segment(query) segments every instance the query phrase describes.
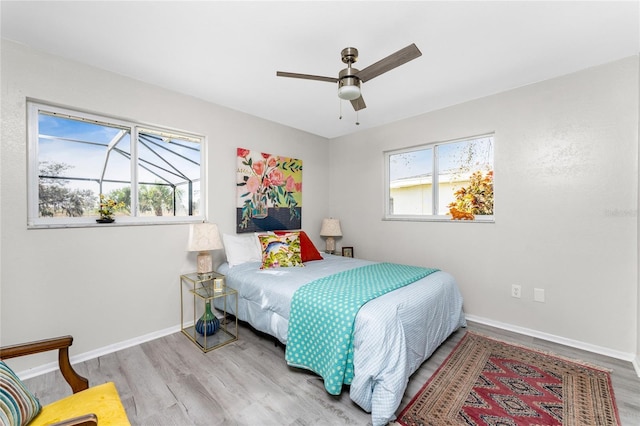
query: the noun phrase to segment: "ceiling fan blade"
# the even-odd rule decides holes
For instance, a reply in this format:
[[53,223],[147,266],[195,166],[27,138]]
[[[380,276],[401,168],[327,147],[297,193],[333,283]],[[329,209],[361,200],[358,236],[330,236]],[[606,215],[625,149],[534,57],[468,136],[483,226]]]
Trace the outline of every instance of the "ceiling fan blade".
[[357,76],[363,83],[408,62],[422,55],[422,54],[415,44],[412,44],[404,48],[369,66],[360,71]]
[[362,96],[359,97],[350,101],[355,111],[358,111],[367,107]]
[[276,75],[280,77],[285,77],[305,79],[324,81],[334,83],[338,82],[338,78],[320,76],[305,74],[293,73],[277,71]]

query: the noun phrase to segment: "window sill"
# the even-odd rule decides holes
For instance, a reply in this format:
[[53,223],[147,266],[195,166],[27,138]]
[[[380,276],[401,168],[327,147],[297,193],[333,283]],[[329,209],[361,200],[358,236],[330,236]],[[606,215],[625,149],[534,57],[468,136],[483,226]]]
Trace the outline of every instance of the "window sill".
[[445,216],[387,216],[383,217],[382,221],[394,221],[417,222],[433,222],[456,223],[495,223],[495,215],[485,216],[478,216],[473,220],[455,220],[451,218],[452,217],[447,215]]
[[76,221],[57,221],[53,219],[49,220],[38,220],[27,224],[27,229],[51,229],[74,228],[88,228],[111,227],[134,226],[164,225],[181,224],[202,223],[205,219],[196,215],[191,217],[167,217],[160,220],[147,218],[116,218],[116,221],[112,223],[97,223],[94,218],[81,218]]

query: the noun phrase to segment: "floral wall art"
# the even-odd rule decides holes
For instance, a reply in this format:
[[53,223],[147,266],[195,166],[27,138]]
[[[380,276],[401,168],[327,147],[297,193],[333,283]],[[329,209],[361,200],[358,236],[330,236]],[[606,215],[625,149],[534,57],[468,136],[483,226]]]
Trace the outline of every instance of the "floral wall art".
[[302,189],[302,160],[253,151],[237,147],[237,233],[247,232],[297,229],[301,229]]

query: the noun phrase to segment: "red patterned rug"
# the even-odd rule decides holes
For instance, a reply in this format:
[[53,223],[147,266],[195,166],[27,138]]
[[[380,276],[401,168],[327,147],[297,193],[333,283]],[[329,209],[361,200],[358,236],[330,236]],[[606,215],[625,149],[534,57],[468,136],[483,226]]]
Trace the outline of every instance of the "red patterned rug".
[[468,331],[446,360],[400,414],[397,422],[403,426],[448,425],[485,426],[609,426],[619,426],[620,422],[609,374],[606,370],[485,337]]

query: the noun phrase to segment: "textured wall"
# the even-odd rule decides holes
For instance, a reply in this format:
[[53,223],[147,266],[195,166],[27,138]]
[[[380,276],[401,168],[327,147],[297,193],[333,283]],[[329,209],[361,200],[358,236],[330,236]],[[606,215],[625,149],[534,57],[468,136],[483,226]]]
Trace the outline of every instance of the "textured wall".
[[[45,230],[26,230],[26,97],[206,134],[210,144],[209,218],[224,232],[233,232],[235,224],[235,148],[239,146],[301,158],[304,162],[303,226],[319,248],[325,245],[318,235],[321,219],[329,215],[341,219],[343,235],[337,244],[354,247],[358,257],[441,267],[455,274],[465,297],[465,310],[470,315],[579,342],[622,355],[639,352],[638,285],[638,60],[637,56],[330,141],[129,79],[41,53],[3,40],[1,54],[2,136],[0,154],[0,343],[4,344],[62,334],[75,335],[74,353],[87,352],[176,326],[179,321],[178,274],[193,270],[196,261],[185,250],[187,225]],[[495,224],[383,222],[383,150],[486,133],[496,133],[496,220]],[[547,303],[533,303],[533,287],[545,288]],[[510,298],[510,285],[522,284],[522,299]],[[19,369],[43,362],[38,358],[15,366]]]
[[[628,357],[636,352],[638,305],[637,207],[638,203],[638,57],[633,57],[455,106],[331,141],[331,214],[342,221],[342,245],[353,246],[357,256],[439,267],[455,274],[465,297],[465,311],[472,316],[582,343]],[[443,141],[495,131],[495,224],[382,221],[384,194],[383,151],[435,141]],[[533,302],[533,288],[545,288],[546,303]],[[522,299],[510,297],[511,284],[522,285]]]
[[[1,268],[0,335],[3,344],[66,334],[75,335],[73,354],[83,353],[175,327],[180,323],[179,274],[195,270],[195,255],[185,251],[189,225],[165,225],[92,228],[27,230],[26,167],[27,163],[26,112],[25,102],[28,97],[76,108],[199,133],[208,137],[209,197],[208,216],[210,221],[218,224],[221,232],[235,233],[235,184],[236,146],[303,159],[303,226],[319,246],[322,241],[318,235],[322,218],[328,214],[325,178],[328,167],[328,143],[325,139],[120,76],[41,53],[3,40],[1,71],[2,94],[1,189]],[[37,359],[14,363],[18,369],[41,362]]]

